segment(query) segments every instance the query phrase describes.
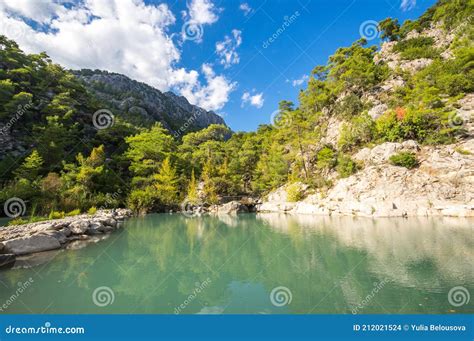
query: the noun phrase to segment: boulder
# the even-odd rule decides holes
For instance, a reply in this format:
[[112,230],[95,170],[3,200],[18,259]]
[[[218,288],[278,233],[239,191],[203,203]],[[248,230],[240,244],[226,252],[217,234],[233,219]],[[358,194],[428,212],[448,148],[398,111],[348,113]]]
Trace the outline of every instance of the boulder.
[[57,249],[61,248],[61,244],[55,237],[47,235],[32,235],[32,236],[8,240],[4,242],[5,249],[9,253],[16,255],[20,255],[50,250]]
[[381,116],[387,109],[388,111],[388,106],[385,104],[380,104],[373,107],[368,111],[368,115],[374,120]]
[[239,213],[248,212],[248,207],[245,205],[237,201],[231,201],[231,202],[218,206],[217,210],[216,212],[220,214],[226,214]]
[[73,234],[79,235],[83,234],[88,230],[89,226],[89,221],[87,220],[80,220],[72,222],[69,226],[69,228]]

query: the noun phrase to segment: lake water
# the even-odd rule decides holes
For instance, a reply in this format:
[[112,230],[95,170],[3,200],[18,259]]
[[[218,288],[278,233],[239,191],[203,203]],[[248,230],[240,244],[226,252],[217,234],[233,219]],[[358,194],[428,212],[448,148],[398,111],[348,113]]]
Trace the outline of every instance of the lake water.
[[294,216],[275,214],[247,214],[217,217],[189,217],[179,214],[156,214],[128,220],[123,228],[109,235],[107,239],[81,248],[82,244],[70,245],[76,249],[50,252],[19,262],[15,269],[0,271],[0,313],[181,313],[185,314],[208,313],[288,313],[292,314],[323,313],[474,313],[474,297],[474,245],[473,220],[442,218],[372,219],[346,217]]

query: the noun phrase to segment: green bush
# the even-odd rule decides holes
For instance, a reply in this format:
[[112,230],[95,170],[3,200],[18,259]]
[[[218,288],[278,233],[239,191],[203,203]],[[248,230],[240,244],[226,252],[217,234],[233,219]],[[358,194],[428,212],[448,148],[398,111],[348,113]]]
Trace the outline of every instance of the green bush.
[[21,218],[16,218],[14,219],[10,221],[9,220],[8,226],[12,226],[19,225],[27,224],[28,222],[29,221]]
[[51,213],[50,213],[48,218],[51,219],[61,219],[65,217],[65,213],[61,211],[62,212],[56,211],[51,211]]
[[434,42],[433,38],[429,37],[417,37],[414,38],[403,40],[399,42],[393,47],[393,51],[400,53],[403,59],[412,60],[422,58],[428,58],[433,59],[439,56],[439,51],[433,47]]
[[81,213],[80,209],[77,209],[73,210],[65,214],[65,216],[75,216],[81,214]]
[[371,141],[373,137],[374,127],[374,122],[370,116],[365,112],[364,113],[351,119],[350,123],[344,123],[341,129],[339,138],[338,143],[339,148],[344,151],[350,150],[354,147],[362,145]]
[[418,162],[415,154],[410,152],[401,152],[391,156],[389,159],[390,163],[396,166],[399,166],[411,169],[415,168],[418,164]]
[[336,169],[342,179],[348,177],[356,172],[359,168],[356,162],[352,160],[349,156],[343,154],[338,156]]
[[95,207],[91,207],[88,211],[87,213],[90,215],[94,215],[97,211],[97,208]]
[[317,159],[316,166],[320,169],[329,169],[333,168],[336,164],[336,155],[335,151],[331,148],[327,146],[324,146],[317,154]]
[[287,195],[287,200],[290,202],[296,202],[302,200],[304,196],[304,192],[303,191],[300,183],[295,183],[288,185],[286,189]]

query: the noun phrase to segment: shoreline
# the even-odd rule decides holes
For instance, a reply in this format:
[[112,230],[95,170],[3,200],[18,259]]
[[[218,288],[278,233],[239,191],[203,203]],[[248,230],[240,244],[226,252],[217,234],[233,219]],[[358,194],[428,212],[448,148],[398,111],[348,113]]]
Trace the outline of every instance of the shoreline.
[[127,209],[118,209],[114,210],[101,210],[93,215],[84,214],[60,219],[44,221],[20,225],[0,227],[0,269],[12,267],[19,256],[20,257],[41,252],[68,248],[75,242],[92,242],[103,237],[111,232],[120,228],[125,220],[132,216],[132,211]]

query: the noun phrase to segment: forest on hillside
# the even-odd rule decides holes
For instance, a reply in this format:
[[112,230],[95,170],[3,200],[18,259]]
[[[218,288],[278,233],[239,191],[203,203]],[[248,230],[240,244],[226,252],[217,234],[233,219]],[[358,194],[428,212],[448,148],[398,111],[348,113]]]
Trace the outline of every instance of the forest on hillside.
[[[92,114],[106,107],[71,72],[54,63],[46,54],[25,54],[14,41],[0,36],[0,143],[13,143],[20,141],[25,147],[21,155],[4,152],[0,159],[0,204],[14,197],[24,199],[28,216],[56,218],[102,208],[128,207],[140,213],[179,208],[184,199],[190,203],[217,203],[221,197],[239,195],[262,196],[285,184],[289,185],[290,200],[301,200],[300,187],[291,184],[303,184],[313,190],[325,190],[333,185],[335,173],[340,178],[351,176],[365,165],[352,160],[351,155],[361,148],[389,141],[415,140],[424,145],[450,144],[463,134],[463,126],[452,124],[457,101],[474,90],[474,27],[471,23],[474,4],[472,0],[441,0],[417,20],[401,23],[389,17],[378,24],[382,41],[395,43],[393,49],[404,60],[431,59],[430,64],[415,73],[399,68],[392,68],[377,57],[381,46],[371,45],[363,38],[346,47],[339,48],[329,59],[326,65],[315,66],[306,89],[300,92],[298,104],[282,100],[273,124],[260,126],[256,132],[232,132],[227,126],[213,124],[204,129],[177,136],[158,123],[150,126],[128,121],[115,109],[112,123],[105,129],[97,129],[92,123]],[[381,94],[387,108],[376,120],[367,113],[374,105],[370,97],[380,95],[381,84],[394,77],[404,82],[392,91]],[[435,26],[455,36],[446,50],[436,47],[434,38],[419,34]],[[337,143],[328,143],[328,118],[337,118],[343,121]],[[400,155],[396,162],[407,167],[417,166],[412,155]],[[442,56],[449,48],[450,58]],[[26,222],[20,218],[12,223]],[[6,140],[7,135],[15,141]]]

